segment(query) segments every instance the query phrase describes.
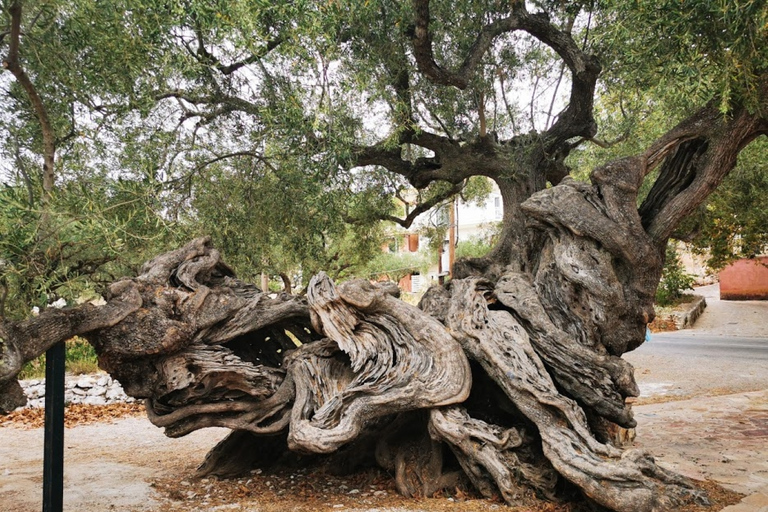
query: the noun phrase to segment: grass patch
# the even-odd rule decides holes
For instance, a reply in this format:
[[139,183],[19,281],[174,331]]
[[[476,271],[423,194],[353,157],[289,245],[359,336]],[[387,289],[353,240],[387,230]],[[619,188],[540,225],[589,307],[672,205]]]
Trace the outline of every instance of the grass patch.
[[[68,373],[77,375],[94,373],[99,370],[97,358],[96,354],[92,346],[84,339],[80,337],[74,337],[66,341],[65,370]],[[27,379],[41,379],[45,377],[45,355],[42,355],[37,358],[26,363],[19,374],[18,378],[22,380]]]

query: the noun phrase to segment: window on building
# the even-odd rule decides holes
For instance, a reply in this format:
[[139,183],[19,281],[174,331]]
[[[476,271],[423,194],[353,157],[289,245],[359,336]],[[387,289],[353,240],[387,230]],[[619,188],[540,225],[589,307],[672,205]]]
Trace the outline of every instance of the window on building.
[[502,204],[500,196],[495,196],[494,199],[494,215],[495,219],[500,219],[502,218],[503,210]]

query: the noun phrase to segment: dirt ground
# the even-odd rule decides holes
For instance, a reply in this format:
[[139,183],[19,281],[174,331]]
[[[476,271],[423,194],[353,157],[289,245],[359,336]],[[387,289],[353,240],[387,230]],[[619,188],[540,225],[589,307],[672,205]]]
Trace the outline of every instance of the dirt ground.
[[[372,471],[349,477],[339,477],[326,474],[311,474],[301,469],[273,474],[257,472],[239,480],[193,479],[195,468],[209,448],[228,432],[223,429],[210,429],[195,432],[182,439],[168,439],[144,417],[128,417],[109,422],[79,425],[67,429],[65,436],[65,473],[64,510],[83,512],[125,511],[138,512],[212,511],[255,512],[407,512],[426,511],[459,512],[515,511],[522,512],[569,512],[571,508],[539,502],[529,506],[512,509],[501,503],[474,497],[459,490],[429,499],[410,500],[397,495],[391,477],[378,471]],[[0,427],[0,509],[6,512],[29,512],[41,510],[43,428],[27,428],[17,425]],[[740,500],[739,494],[713,491],[720,503],[713,511]],[[707,473],[694,476],[708,478]]]
[[[422,510],[467,512],[513,510],[493,501],[474,499],[459,491],[429,499],[406,500],[397,496],[390,477],[376,471],[345,479],[326,475],[311,475],[302,470],[279,474],[255,474],[235,481],[193,480],[194,471],[209,449],[228,433],[225,429],[200,430],[180,439],[168,439],[144,417],[130,416],[115,420],[78,425],[67,428],[65,436],[65,483],[64,510],[81,512],[132,511],[141,512],[198,511],[235,511],[268,512],[289,511],[408,512]],[[635,446],[652,452],[661,464],[695,478],[712,479],[739,493],[748,494],[768,486],[768,373],[765,362],[749,362],[735,369],[729,361],[638,358],[631,359],[644,397],[634,412],[639,424]],[[7,512],[41,511],[43,428],[16,423],[0,425],[0,510]],[[748,320],[762,329],[768,319],[744,307]],[[544,505],[518,509],[529,511],[565,512],[568,508]],[[725,493],[713,512],[738,499],[735,495]],[[725,310],[728,321],[744,322]],[[710,316],[706,325],[722,326]]]

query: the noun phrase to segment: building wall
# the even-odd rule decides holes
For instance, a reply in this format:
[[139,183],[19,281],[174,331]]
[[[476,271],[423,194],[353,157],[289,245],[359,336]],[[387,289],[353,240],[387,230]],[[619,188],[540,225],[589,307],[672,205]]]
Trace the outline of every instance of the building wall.
[[489,229],[495,223],[501,222],[503,214],[503,209],[501,195],[494,183],[492,192],[486,199],[483,204],[479,205],[473,203],[469,204],[459,200],[456,214],[457,226],[457,239],[459,242],[468,240],[472,238],[480,238],[485,237]]
[[761,257],[753,260],[749,259],[738,260],[725,268],[719,273],[720,287],[720,299],[725,300],[768,300],[768,257]]

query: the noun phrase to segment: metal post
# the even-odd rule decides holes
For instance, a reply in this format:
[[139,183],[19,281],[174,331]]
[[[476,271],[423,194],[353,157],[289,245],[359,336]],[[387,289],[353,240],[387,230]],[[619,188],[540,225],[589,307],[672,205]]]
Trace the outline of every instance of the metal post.
[[45,415],[44,438],[43,512],[62,512],[63,504],[64,409],[65,369],[65,342],[60,342],[46,351]]

